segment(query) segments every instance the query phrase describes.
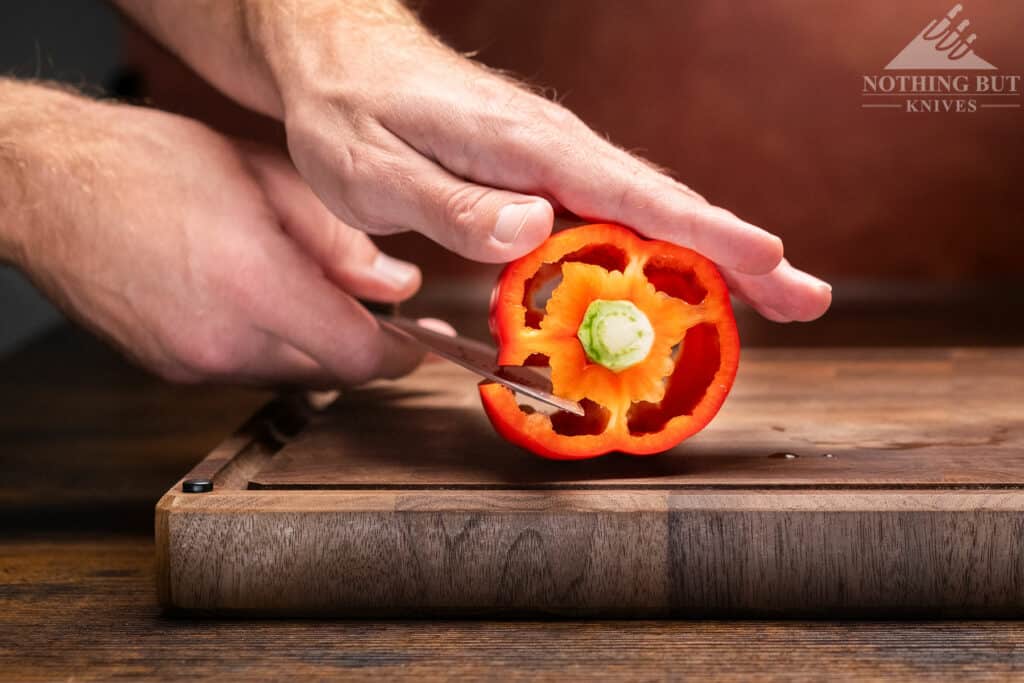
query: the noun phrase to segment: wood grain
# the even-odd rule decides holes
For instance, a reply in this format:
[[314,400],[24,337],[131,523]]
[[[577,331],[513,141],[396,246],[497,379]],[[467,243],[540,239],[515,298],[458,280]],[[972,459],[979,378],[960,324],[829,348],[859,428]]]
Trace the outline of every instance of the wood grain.
[[897,615],[962,616],[974,614],[1018,616],[1024,613],[1024,549],[1018,541],[1024,531],[1024,493],[967,492],[963,493],[881,492],[859,493],[841,492],[826,496],[764,494],[753,504],[746,493],[717,494],[698,499],[685,495],[672,495],[669,534],[672,603],[682,614],[728,613],[785,614],[797,611],[819,615]]
[[231,612],[364,616],[538,613],[573,616],[816,615],[1018,615],[1024,607],[1024,551],[1015,541],[1024,530],[1024,424],[1020,401],[1024,354],[1019,350],[756,350],[746,355],[734,394],[710,429],[670,453],[654,458],[613,457],[578,463],[541,461],[496,437],[478,408],[474,377],[448,364],[430,364],[405,380],[349,393],[324,412],[301,415],[308,424],[289,439],[265,425],[281,419],[295,424],[295,406],[282,406],[250,424],[191,473],[214,478],[213,494],[167,493],[157,511],[161,600],[169,607]]
[[366,615],[540,613],[573,616],[695,616],[711,614],[898,615],[1019,615],[1024,604],[1024,551],[1016,540],[1022,532],[1024,494],[968,492],[956,496],[919,492],[874,492],[821,495],[801,493],[652,494],[562,493],[554,501],[548,493],[489,492],[488,496],[455,492],[364,494],[302,492],[302,501],[293,494],[250,494],[170,512],[165,538],[171,551],[169,605],[203,609],[288,614]]
[[[546,680],[875,681],[1012,681],[1024,674],[1024,630],[1019,622],[937,621],[541,621],[393,621],[196,619],[164,616],[155,603],[151,505],[165,488],[253,411],[267,396],[217,388],[170,388],[127,365],[87,336],[65,330],[0,364],[0,456],[4,472],[0,487],[0,679],[22,681],[138,679],[248,681],[290,678],[372,680]],[[435,502],[400,490],[403,508],[443,509]],[[732,510],[757,509],[762,497],[751,494],[733,500]],[[526,508],[525,500],[505,501],[490,498],[493,509]],[[451,509],[465,509],[464,491],[445,501]],[[232,495],[247,496],[279,492],[236,490]],[[539,509],[546,492],[531,492]]]
[[738,621],[543,621],[421,620],[407,621],[187,619],[162,615],[153,602],[152,542],[144,538],[86,539],[56,535],[46,540],[5,541],[0,556],[0,678],[25,683],[37,681],[178,680],[187,681],[359,680],[660,681],[697,680],[736,683],[779,681],[1010,681],[1024,673],[1024,630],[1018,622]]
[[473,375],[448,363],[431,364],[400,383],[371,387],[342,398],[288,444],[251,480],[250,488],[423,488],[509,489],[731,487],[862,487],[883,488],[979,485],[1024,486],[1024,354],[1023,350],[875,349],[784,350],[756,349],[745,351],[737,381],[721,413],[706,430],[665,455],[649,458],[613,456],[582,462],[559,462],[537,458],[499,439],[480,409]]

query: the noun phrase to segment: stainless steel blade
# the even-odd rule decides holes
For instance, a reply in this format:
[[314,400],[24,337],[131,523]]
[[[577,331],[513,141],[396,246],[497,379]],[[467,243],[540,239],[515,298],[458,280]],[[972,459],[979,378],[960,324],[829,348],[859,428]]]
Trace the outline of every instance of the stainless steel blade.
[[413,320],[383,313],[374,313],[382,325],[406,338],[412,339],[436,354],[467,369],[489,380],[500,383],[514,391],[520,393],[557,408],[582,417],[586,413],[579,403],[558,397],[550,392],[550,382],[546,376],[528,367],[504,367],[496,364],[497,352],[493,347],[478,341],[458,336],[452,337],[424,328]]

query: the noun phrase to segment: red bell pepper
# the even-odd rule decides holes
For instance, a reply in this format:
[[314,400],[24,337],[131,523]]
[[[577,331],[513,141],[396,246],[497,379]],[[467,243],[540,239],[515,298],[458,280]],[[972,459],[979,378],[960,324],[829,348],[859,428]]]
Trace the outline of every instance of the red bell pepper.
[[[504,438],[541,456],[557,459],[584,459],[615,451],[641,455],[663,452],[702,429],[716,415],[731,387],[737,370],[740,345],[727,287],[713,263],[691,250],[661,241],[648,240],[619,225],[601,224],[574,228],[555,234],[533,252],[506,266],[492,295],[490,324],[499,347],[500,366],[544,365],[550,368],[553,394],[582,403],[584,417],[560,411],[550,415],[520,404],[513,392],[498,383],[482,383],[479,389],[485,411],[495,428]],[[543,291],[552,291],[545,304],[536,300]]]

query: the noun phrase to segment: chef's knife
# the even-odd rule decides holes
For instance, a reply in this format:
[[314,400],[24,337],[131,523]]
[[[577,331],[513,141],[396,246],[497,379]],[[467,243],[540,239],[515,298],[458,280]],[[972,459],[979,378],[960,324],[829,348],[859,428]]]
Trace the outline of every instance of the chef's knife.
[[420,326],[416,321],[396,315],[393,308],[389,310],[378,306],[367,306],[384,328],[403,338],[412,340],[436,354],[485,378],[503,385],[518,393],[525,395],[552,406],[582,417],[585,413],[579,403],[561,398],[551,393],[549,380],[545,375],[529,367],[498,366],[496,349],[484,343],[459,336],[451,337]]

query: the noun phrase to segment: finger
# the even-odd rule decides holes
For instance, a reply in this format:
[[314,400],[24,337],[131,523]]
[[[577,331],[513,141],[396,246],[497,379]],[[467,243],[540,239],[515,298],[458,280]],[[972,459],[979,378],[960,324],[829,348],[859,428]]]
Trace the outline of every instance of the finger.
[[780,323],[786,323],[793,322],[793,320],[787,316],[784,316],[771,308],[760,304],[750,304],[753,309],[763,317],[773,322]]
[[830,306],[832,297],[830,284],[795,268],[785,259],[771,273],[764,275],[751,275],[726,269],[722,271],[732,291],[749,303],[765,317],[777,322],[802,321],[814,320],[824,314]]
[[267,283],[251,296],[252,314],[260,326],[310,357],[335,377],[340,385],[356,385],[377,377],[393,378],[409,373],[421,362],[423,355],[419,349],[405,341],[385,332],[369,312],[325,277],[313,262],[282,236],[282,244],[275,251],[277,277]]
[[283,385],[322,389],[338,386],[339,380],[311,357],[288,344],[275,339],[271,346],[262,354],[251,362],[249,366],[240,370],[232,379],[260,386],[278,386]]
[[271,205],[288,234],[319,264],[329,278],[343,289],[357,297],[379,301],[401,301],[413,295],[421,285],[421,273],[416,265],[396,259],[380,251],[366,234],[344,223],[330,212],[297,173],[289,160],[280,155],[263,153],[254,162],[264,190]]
[[554,216],[551,204],[542,197],[503,190],[468,182],[454,175],[407,145],[388,131],[382,129],[371,153],[375,158],[349,177],[345,187],[340,189],[342,206],[338,207],[355,226],[372,233],[416,230],[450,250],[472,260],[496,263],[509,261],[524,255],[544,241],[551,232]]
[[739,218],[727,210],[709,204],[700,196],[592,133],[582,136],[590,142],[572,146],[578,161],[556,160],[545,147],[538,147],[536,165],[550,170],[545,185],[567,209],[587,218],[613,221],[632,227],[646,236],[671,242],[693,249],[721,265],[745,273],[758,274],[770,272],[782,260],[783,246],[780,238]]
[[[591,135],[609,158],[609,165],[618,163],[621,170],[607,189],[605,207],[614,214],[612,220],[633,226],[646,236],[679,244],[695,250],[721,265],[747,274],[763,274],[771,272],[783,259],[783,244],[781,238],[740,218],[728,210],[710,204],[705,198],[688,187],[653,168],[642,160],[614,146],[590,131]],[[600,202],[602,195],[591,192],[591,198]]]
[[433,153],[444,167],[455,174],[482,184],[549,195],[570,211],[585,218],[623,223],[646,235],[692,248],[722,265],[741,272],[756,274],[769,273],[782,259],[783,247],[780,238],[704,201],[698,194],[608,142],[560,106],[523,93],[509,99],[508,114],[491,110],[464,117],[457,126],[450,125],[450,117],[392,116],[395,130],[413,147]]

